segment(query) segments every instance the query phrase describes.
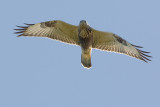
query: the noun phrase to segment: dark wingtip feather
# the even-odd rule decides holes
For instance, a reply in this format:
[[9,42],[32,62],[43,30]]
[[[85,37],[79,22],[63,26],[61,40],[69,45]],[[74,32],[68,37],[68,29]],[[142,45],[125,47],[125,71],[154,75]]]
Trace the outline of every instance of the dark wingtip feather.
[[24,24],[30,26],[35,24],[30,24],[24,23]]
[[27,26],[15,26],[17,27],[25,29],[29,27]]
[[15,30],[20,31],[25,29],[12,29]]
[[143,53],[151,53],[149,52],[148,52],[137,49],[139,51]]
[[23,36],[21,33],[20,35],[16,36],[18,37]]
[[144,47],[134,45],[132,43],[132,46],[134,46],[139,53],[140,55],[139,59],[147,63],[149,63],[147,62],[152,60],[148,59],[153,57],[151,56],[146,54],[150,53],[150,52],[139,50],[141,49],[137,49],[138,48],[142,48]]
[[140,60],[144,61],[144,62],[148,63],[145,59],[141,57]]
[[140,54],[144,56],[149,57],[151,58],[152,56],[144,54],[145,53],[139,52]]
[[133,46],[139,48],[144,48],[141,46],[139,46],[131,44]]
[[15,32],[15,34],[19,34],[25,32],[23,31],[19,31]]

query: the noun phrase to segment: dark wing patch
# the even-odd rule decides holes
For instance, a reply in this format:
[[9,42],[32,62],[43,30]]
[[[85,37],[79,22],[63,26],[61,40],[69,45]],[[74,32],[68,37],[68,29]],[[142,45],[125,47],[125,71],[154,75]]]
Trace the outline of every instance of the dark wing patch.
[[44,28],[49,27],[55,27],[55,25],[57,21],[48,21],[46,22],[42,22],[40,26],[40,27]]
[[113,35],[119,43],[123,44],[123,45],[127,46],[127,43],[125,39],[124,41],[124,39],[120,37],[115,35],[114,33]]

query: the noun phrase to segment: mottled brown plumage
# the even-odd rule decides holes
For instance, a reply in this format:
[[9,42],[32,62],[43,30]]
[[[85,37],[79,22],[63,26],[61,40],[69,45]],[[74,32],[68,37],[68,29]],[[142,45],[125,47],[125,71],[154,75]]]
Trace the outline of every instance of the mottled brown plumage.
[[80,22],[79,26],[75,26],[64,22],[59,20],[53,20],[55,21],[51,21],[34,24],[26,24],[26,26],[16,26],[20,28],[18,29],[14,29],[17,30],[16,34],[19,34],[18,37],[23,36],[31,36],[42,37],[46,37],[57,40],[63,42],[80,46],[82,50],[81,59],[81,61],[84,67],[90,68],[91,66],[91,54],[92,48],[99,49],[101,50],[115,52],[125,54],[136,58],[142,60],[146,62],[151,61],[149,58],[152,56],[146,55],[150,52],[146,52],[139,49],[137,48],[143,48],[140,46],[138,46],[131,44],[122,38],[115,34],[110,32],[104,32],[96,30],[90,27],[84,20],[80,21]]
[[84,67],[90,68],[92,66],[91,63],[91,53],[93,41],[93,33],[89,25],[87,25],[86,21],[82,20],[82,22],[81,20],[78,28],[78,35],[80,44],[82,51],[81,58],[81,62]]

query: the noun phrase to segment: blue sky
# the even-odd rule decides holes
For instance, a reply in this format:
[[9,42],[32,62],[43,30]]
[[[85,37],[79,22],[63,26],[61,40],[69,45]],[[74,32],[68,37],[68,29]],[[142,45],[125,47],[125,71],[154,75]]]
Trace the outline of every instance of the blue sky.
[[[0,2],[1,23],[0,54],[0,107],[160,107],[160,48],[159,50],[160,42],[160,16],[159,12],[160,8],[160,0],[80,0],[46,0],[42,1],[36,0],[4,0]],[[97,50],[92,50],[92,67],[90,70],[83,68],[80,62],[81,51],[80,47],[69,45],[53,40],[45,38],[25,37],[17,38],[13,31],[16,27],[16,25],[23,25],[23,23],[37,23],[52,20],[61,20],[74,25],[78,25],[80,20],[87,20],[90,26],[98,30],[114,32],[115,33],[133,44],[143,46],[145,51],[150,51],[153,57],[151,63],[145,63],[139,60],[124,55],[105,52]]]

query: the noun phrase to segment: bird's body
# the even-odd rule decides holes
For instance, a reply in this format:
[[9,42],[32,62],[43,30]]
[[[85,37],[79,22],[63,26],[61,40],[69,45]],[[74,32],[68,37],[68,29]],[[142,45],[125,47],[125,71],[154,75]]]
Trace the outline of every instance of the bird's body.
[[81,63],[82,63],[84,67],[90,68],[91,66],[91,53],[93,41],[93,34],[91,28],[90,29],[89,25],[86,24],[86,21],[82,20],[79,25],[78,30],[78,34],[80,45],[82,50],[81,59]]
[[22,29],[14,29],[20,32],[16,32],[17,34],[21,34],[17,36],[31,36],[42,37],[46,37],[57,40],[67,43],[77,45],[81,47],[82,51],[81,58],[81,62],[84,67],[90,68],[91,66],[91,54],[92,48],[99,49],[107,51],[115,52],[125,54],[136,58],[142,60],[146,62],[151,60],[146,57],[152,57],[148,55],[146,55],[146,53],[150,53],[137,49],[142,47],[131,44],[122,38],[113,33],[109,32],[104,32],[96,30],[90,27],[85,20],[80,21],[80,22],[79,26],[75,26],[58,20],[53,20],[55,21],[51,21],[34,24],[25,24],[29,26],[24,27],[20,26],[17,26],[21,28]]

